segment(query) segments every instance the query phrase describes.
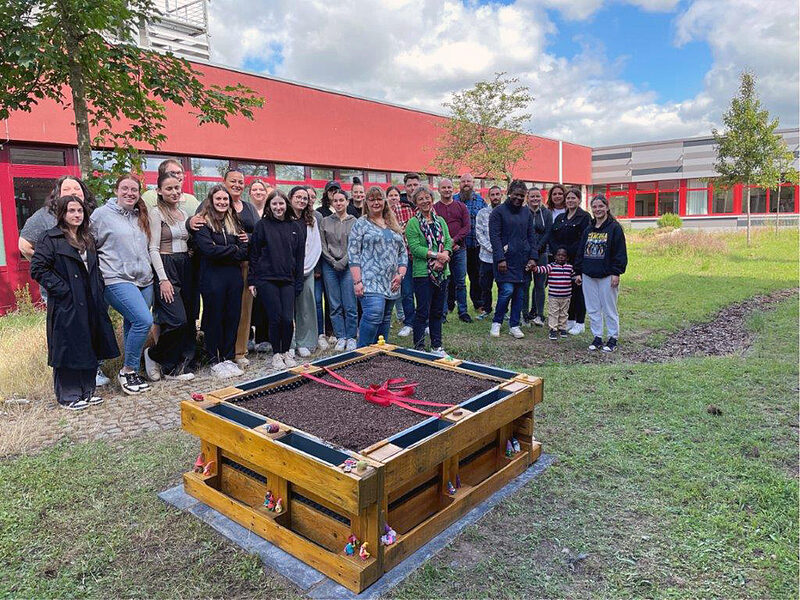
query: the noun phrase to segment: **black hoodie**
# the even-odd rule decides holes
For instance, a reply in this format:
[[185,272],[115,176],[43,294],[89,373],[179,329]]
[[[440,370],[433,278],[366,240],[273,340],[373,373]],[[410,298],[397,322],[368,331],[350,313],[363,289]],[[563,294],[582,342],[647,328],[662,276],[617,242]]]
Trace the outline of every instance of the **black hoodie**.
[[250,244],[248,285],[257,286],[266,281],[281,281],[294,283],[297,294],[302,289],[303,281],[305,246],[305,227],[303,222],[292,220],[277,221],[268,217],[260,219],[255,228]]
[[576,274],[582,274],[594,278],[602,278],[612,275],[621,275],[626,271],[627,262],[626,239],[621,225],[615,219],[607,218],[600,227],[596,227],[593,219],[590,226],[585,230],[580,241],[573,266]]

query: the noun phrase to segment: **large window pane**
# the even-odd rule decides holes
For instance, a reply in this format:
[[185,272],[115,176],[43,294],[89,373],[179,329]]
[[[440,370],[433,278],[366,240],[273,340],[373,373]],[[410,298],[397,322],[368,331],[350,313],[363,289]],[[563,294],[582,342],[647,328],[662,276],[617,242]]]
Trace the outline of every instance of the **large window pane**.
[[50,166],[62,166],[66,165],[66,154],[65,150],[51,149],[27,148],[18,148],[12,147],[10,151],[11,164],[45,165]]
[[655,190],[656,188],[656,182],[638,182],[640,183],[636,183],[636,189],[639,190]]
[[383,184],[388,182],[389,175],[385,172],[373,171],[367,171],[366,173],[368,181],[372,183],[379,183]]
[[[766,189],[753,187],[750,190],[750,209],[751,213],[767,213],[767,198]],[[742,191],[742,213],[746,213],[747,191],[746,186]]]
[[275,166],[276,175],[276,179],[286,181],[305,181],[305,167],[301,165],[292,165],[280,164]]
[[177,160],[181,165],[182,163],[178,157],[163,155],[145,155],[143,162],[144,171],[157,172],[160,164],[164,161],[169,159],[173,160]]
[[712,213],[716,214],[721,213],[733,213],[733,189],[715,188],[713,193],[712,206]]
[[218,184],[223,184],[221,179],[217,181],[201,181],[195,180],[193,186],[193,192],[195,196],[201,204],[206,199],[209,189]]
[[348,185],[352,183],[352,177],[358,177],[364,183],[364,175],[363,171],[359,170],[339,170],[339,176],[341,181],[343,185]]
[[666,192],[660,191],[658,201],[659,204],[658,209],[659,216],[667,213],[678,214],[679,210],[678,203],[678,198],[679,194],[677,191],[673,192]]
[[609,205],[613,216],[624,218],[628,216],[628,195],[618,195],[609,197]]
[[635,216],[655,216],[656,193],[637,193],[635,197]]
[[261,163],[250,163],[238,162],[236,167],[244,176],[259,177],[269,177],[269,165]]
[[21,231],[28,218],[35,212],[44,205],[46,199],[53,189],[57,179],[44,179],[36,178],[22,177],[13,179],[18,231]]
[[663,180],[658,182],[658,186],[659,190],[677,190],[679,187],[679,180],[676,179],[672,180]]
[[201,158],[191,158],[191,167],[194,176],[219,177],[223,177],[225,173],[229,168],[229,161],[225,160]]
[[[780,188],[779,201],[779,213],[792,213],[795,209],[794,190],[795,190],[794,186],[784,186]],[[774,190],[771,194],[771,202],[770,200],[771,207],[775,207],[775,193]]]
[[391,183],[395,185],[402,185],[405,174],[405,173],[392,172],[391,175]]
[[701,190],[687,190],[687,215],[704,215],[708,214],[708,194],[707,190],[703,189]]
[[625,183],[619,183],[617,184],[609,184],[608,186],[608,190],[611,191],[627,191],[629,187],[629,184]]
[[333,169],[327,169],[317,168],[311,167],[311,180],[318,180],[329,181],[333,179]]

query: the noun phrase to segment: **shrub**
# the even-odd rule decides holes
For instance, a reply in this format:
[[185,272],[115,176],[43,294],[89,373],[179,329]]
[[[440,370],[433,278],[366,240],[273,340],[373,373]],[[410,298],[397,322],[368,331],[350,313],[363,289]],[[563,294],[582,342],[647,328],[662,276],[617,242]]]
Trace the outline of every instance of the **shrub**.
[[661,215],[657,221],[657,226],[660,228],[671,227],[678,230],[682,225],[682,221],[680,217],[672,213],[666,213]]

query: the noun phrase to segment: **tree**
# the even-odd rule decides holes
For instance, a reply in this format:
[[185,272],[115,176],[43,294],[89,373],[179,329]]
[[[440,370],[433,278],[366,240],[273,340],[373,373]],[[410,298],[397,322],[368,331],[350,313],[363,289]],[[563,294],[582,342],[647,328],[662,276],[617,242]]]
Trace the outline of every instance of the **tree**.
[[762,108],[755,89],[755,76],[747,71],[741,73],[739,93],[731,101],[730,108],[723,114],[724,132],[712,129],[717,148],[717,157],[714,168],[719,175],[718,182],[724,186],[743,184],[746,190],[747,244],[751,244],[751,224],[750,185],[766,188],[777,188],[784,177],[796,178],[796,171],[786,168],[793,162],[793,157],[782,137],[775,132],[779,124],[778,119],[770,119],[769,112]]
[[477,82],[473,88],[455,93],[450,101],[443,103],[450,116],[442,125],[443,130],[433,163],[439,173],[453,175],[466,168],[478,177],[511,181],[513,168],[525,155],[529,148],[526,126],[531,117],[527,110],[533,99],[527,87],[518,85],[518,78],[507,78],[505,73],[496,73],[493,81]]
[[137,145],[157,149],[165,140],[166,103],[189,107],[200,123],[216,123],[228,126],[227,117],[237,113],[252,119],[252,109],[264,103],[252,90],[240,84],[233,86],[204,85],[201,74],[186,60],[169,53],[163,54],[138,47],[135,42],[141,22],[159,20],[158,12],[152,0],[2,0],[0,6],[0,82],[0,120],[16,110],[30,111],[42,99],[49,98],[72,110],[77,138],[80,169],[86,177],[94,173],[91,146],[111,146],[105,157],[112,160],[114,170],[137,160]]

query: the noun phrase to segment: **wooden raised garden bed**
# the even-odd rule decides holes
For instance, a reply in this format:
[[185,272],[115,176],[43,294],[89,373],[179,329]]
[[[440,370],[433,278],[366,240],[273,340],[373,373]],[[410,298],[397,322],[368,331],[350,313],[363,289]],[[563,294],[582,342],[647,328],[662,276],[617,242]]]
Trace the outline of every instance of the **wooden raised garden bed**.
[[[357,593],[362,591],[399,562],[530,465],[542,452],[533,435],[534,407],[542,398],[542,379],[515,372],[387,345],[374,345],[214,392],[181,404],[183,429],[201,439],[201,455],[194,469],[184,475],[185,491]],[[378,385],[393,377],[419,383],[411,395],[390,397],[431,416],[391,403],[385,406],[368,402],[365,394],[336,388],[329,384],[347,387]],[[389,388],[396,391],[402,382],[392,382]],[[378,400],[386,398],[386,392],[377,392]]]

